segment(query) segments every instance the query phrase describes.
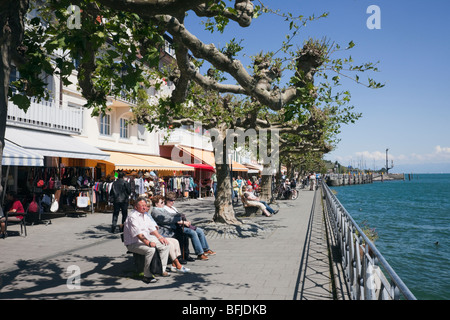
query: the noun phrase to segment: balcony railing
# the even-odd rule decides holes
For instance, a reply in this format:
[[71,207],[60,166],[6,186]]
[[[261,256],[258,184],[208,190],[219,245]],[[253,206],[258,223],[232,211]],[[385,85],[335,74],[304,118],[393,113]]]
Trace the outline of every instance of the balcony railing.
[[67,107],[61,107],[51,101],[42,101],[38,102],[32,98],[30,107],[26,113],[11,102],[8,103],[7,122],[8,125],[13,125],[36,129],[56,132],[73,134],[74,133],[81,133],[83,128],[83,108]]
[[203,135],[186,130],[187,129],[178,128],[174,130],[169,132],[165,130],[160,131],[160,141],[164,141],[165,143],[180,144],[186,146],[188,146],[199,149],[203,149],[212,151],[212,147],[211,138],[207,135]]

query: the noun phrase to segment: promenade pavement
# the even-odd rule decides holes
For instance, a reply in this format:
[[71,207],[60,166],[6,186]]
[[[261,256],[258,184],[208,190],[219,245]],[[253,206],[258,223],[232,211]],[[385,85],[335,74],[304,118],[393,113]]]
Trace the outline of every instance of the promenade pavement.
[[[173,273],[168,278],[158,278],[158,283],[146,284],[135,276],[132,255],[127,253],[118,233],[110,234],[111,213],[95,213],[82,217],[61,217],[53,219],[50,225],[39,224],[27,227],[28,237],[12,235],[0,242],[1,253],[0,264],[0,299],[43,299],[120,300],[125,299],[144,300],[333,300],[320,194],[307,190],[299,190],[300,195],[296,201],[288,200],[279,201],[272,206],[280,212],[272,217],[239,218],[245,223],[240,227],[221,227],[212,222],[214,210],[213,198],[182,201],[177,201],[175,206],[197,225],[204,228],[210,247],[218,253],[206,261],[194,261],[185,265],[192,270],[187,274]],[[16,224],[8,229],[11,233],[21,228]],[[236,212],[243,212],[242,206],[238,206]]]

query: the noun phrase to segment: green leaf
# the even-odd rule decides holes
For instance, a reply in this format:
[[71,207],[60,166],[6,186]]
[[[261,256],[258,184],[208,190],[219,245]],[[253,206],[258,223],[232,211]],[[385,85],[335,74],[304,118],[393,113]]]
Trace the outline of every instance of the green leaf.
[[25,111],[27,111],[30,106],[30,101],[28,97],[24,95],[20,94],[14,94],[10,99],[11,101],[21,109]]
[[111,58],[114,59],[118,58],[120,55],[117,51],[109,49],[109,50],[106,51]]

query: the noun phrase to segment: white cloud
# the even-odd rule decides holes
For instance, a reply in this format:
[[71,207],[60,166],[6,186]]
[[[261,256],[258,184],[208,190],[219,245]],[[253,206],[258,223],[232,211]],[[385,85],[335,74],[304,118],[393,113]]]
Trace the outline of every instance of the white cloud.
[[[428,153],[395,154],[395,152],[389,152],[389,163],[392,159],[395,165],[408,164],[420,164],[443,163],[450,163],[450,147],[444,147],[437,145]],[[374,166],[378,167],[385,166],[386,155],[386,151],[361,151],[348,155],[338,155],[330,154],[327,158],[333,161],[337,161],[343,165],[352,164],[354,165],[362,162],[371,167]]]
[[385,160],[386,156],[385,152],[375,151],[376,152],[363,151],[361,152],[357,152],[356,151],[355,156],[357,159],[372,160],[378,161],[379,160]]
[[408,157],[405,159],[401,159],[407,163],[421,163],[425,164],[430,163],[443,163],[450,162],[450,147],[442,147],[438,145],[438,146],[435,147],[433,152],[425,154],[419,154],[413,153],[408,159]]
[[438,145],[438,146],[435,147],[435,153],[438,154],[446,154],[450,155],[450,147],[442,147]]

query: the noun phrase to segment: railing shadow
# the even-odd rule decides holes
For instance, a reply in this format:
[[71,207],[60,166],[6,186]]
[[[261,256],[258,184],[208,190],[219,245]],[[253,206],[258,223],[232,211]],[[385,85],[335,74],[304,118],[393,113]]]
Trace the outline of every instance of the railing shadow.
[[316,206],[317,196],[318,192],[316,190],[314,197],[313,206],[311,210],[305,242],[302,259],[300,267],[296,289],[294,295],[294,300],[329,300],[333,299],[333,290],[331,284],[331,279],[329,265],[329,261],[326,236],[323,229],[323,216],[320,204]]

